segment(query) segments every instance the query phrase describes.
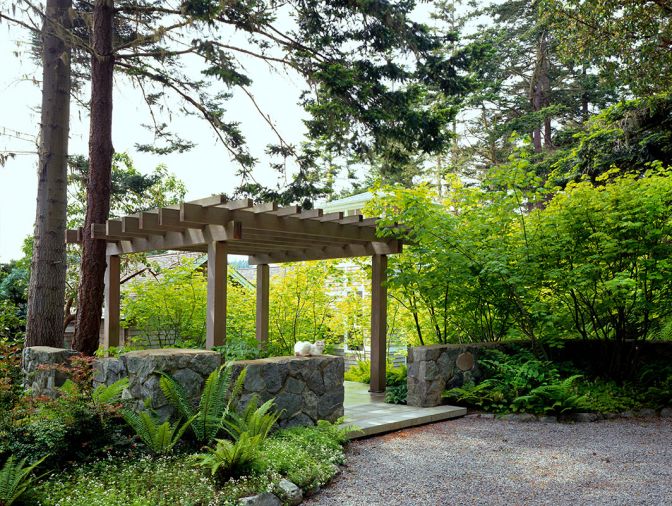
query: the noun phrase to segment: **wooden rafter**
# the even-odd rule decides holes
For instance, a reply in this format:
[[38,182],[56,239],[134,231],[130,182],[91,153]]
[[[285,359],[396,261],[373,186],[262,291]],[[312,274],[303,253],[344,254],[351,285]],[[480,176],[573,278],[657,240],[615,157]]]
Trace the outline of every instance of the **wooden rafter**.
[[[364,218],[360,215],[345,216],[342,212],[325,213],[320,209],[303,209],[297,205],[281,207],[274,203],[256,204],[250,199],[228,200],[222,195],[215,196],[143,212],[117,219],[111,219],[103,224],[93,224],[89,232],[94,239],[107,240],[107,254],[111,255],[169,249],[206,252],[213,242],[227,242],[227,251],[231,254],[249,255],[251,264],[257,264],[392,254],[402,251],[399,240],[379,238],[376,233],[377,218]],[[82,231],[71,230],[66,232],[66,241],[70,243],[81,242]]]

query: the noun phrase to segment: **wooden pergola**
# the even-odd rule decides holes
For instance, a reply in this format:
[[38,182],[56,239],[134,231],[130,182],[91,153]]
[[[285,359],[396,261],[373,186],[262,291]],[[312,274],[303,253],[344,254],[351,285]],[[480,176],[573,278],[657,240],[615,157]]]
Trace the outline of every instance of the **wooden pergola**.
[[[220,195],[135,214],[91,226],[91,238],[107,241],[107,268],[105,282],[104,347],[119,346],[120,326],[120,255],[159,250],[176,250],[208,252],[208,283],[206,348],[224,344],[226,340],[227,254],[248,255],[250,265],[257,265],[256,337],[261,347],[268,340],[269,320],[269,264],[275,263],[368,256],[372,257],[371,366],[371,392],[385,391],[387,303],[386,279],[387,255],[401,252],[402,244],[398,239],[380,239],[376,233],[376,218],[365,219],[360,215],[346,216],[341,212],[325,213],[320,209],[303,210],[300,206],[280,207],[275,203],[254,205],[252,199],[230,200]],[[84,230],[66,231],[66,242],[80,243]]]

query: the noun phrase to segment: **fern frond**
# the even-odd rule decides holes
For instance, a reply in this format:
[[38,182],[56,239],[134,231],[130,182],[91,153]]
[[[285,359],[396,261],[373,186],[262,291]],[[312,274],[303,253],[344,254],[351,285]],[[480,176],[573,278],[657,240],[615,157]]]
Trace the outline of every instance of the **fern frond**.
[[183,387],[172,377],[162,372],[159,385],[164,395],[173,408],[177,411],[180,416],[187,419],[194,416],[194,410]]
[[0,471],[0,503],[4,506],[9,506],[19,499],[32,484],[36,478],[30,476],[34,469],[45,460],[47,456],[42,457],[30,465],[26,466],[26,459],[19,460],[18,462],[12,454],[7,460]]
[[94,405],[98,407],[115,403],[120,399],[123,391],[128,386],[129,378],[125,377],[109,385],[102,384],[95,388],[92,393],[92,398]]

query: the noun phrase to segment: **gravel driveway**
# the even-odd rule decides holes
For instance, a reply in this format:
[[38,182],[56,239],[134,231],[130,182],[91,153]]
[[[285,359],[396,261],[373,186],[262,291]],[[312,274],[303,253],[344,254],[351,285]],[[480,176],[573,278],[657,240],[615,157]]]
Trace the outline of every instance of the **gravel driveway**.
[[352,442],[347,452],[348,462],[342,473],[331,484],[303,504],[310,505],[363,505],[370,506],[474,504],[515,505],[547,504],[554,505],[672,505],[672,418],[620,419],[578,424],[510,422],[469,416],[464,418],[401,431],[383,436]]

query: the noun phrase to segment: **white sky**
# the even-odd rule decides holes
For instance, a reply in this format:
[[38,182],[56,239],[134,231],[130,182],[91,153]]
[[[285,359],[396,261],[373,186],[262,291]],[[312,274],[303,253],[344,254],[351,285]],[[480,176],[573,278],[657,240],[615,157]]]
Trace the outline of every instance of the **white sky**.
[[[149,123],[149,115],[138,91],[123,80],[116,80],[113,120],[113,144],[116,152],[129,152],[140,172],[151,172],[158,163],[165,163],[170,171],[186,183],[188,199],[200,198],[215,193],[230,192],[241,182],[235,175],[236,167],[230,160],[227,152],[204,121],[196,117],[173,116],[175,123],[171,129],[184,138],[196,142],[196,147],[187,153],[162,156],[136,152],[134,143],[151,143],[153,136],[139,125]],[[26,151],[0,167],[0,263],[22,256],[20,249],[25,236],[32,234],[37,188],[35,144],[0,134],[0,151]],[[39,130],[39,117],[41,69],[25,54],[17,58],[13,53],[19,43],[19,50],[26,52],[28,39],[25,32],[2,24],[0,28],[0,83],[0,132],[9,129],[36,136]],[[260,107],[271,116],[280,132],[288,142],[299,142],[303,133],[302,110],[297,104],[303,82],[290,76],[269,72],[268,66],[262,62],[246,61],[246,66],[256,83],[251,88]],[[272,132],[243,93],[227,102],[228,119],[240,120],[252,154],[261,159],[266,143],[275,142]],[[88,154],[88,116],[72,102],[69,154]],[[254,173],[256,179],[263,184],[275,185],[277,174],[262,161]]]

